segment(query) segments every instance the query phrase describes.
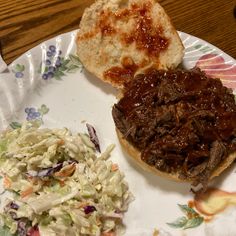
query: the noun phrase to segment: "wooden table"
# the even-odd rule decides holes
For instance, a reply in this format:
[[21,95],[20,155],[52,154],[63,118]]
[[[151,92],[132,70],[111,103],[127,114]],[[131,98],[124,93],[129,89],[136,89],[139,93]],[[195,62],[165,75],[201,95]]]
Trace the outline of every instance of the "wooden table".
[[[6,62],[10,63],[16,58],[31,48],[48,39],[55,36],[78,28],[79,24],[80,18],[85,8],[91,4],[94,0],[4,0],[0,0],[0,35],[1,51]],[[181,31],[194,35],[207,41],[220,48],[236,59],[236,19],[233,12],[236,4],[236,0],[160,0],[161,5],[164,7],[171,18],[176,28]]]

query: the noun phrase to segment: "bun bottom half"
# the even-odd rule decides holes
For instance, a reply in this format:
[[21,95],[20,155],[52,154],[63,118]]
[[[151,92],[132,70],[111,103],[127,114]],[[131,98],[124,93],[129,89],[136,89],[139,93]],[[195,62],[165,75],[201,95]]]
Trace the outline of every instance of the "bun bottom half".
[[[124,150],[135,163],[137,163],[143,170],[148,171],[158,176],[159,176],[172,180],[179,182],[192,182],[194,179],[191,178],[183,179],[180,178],[180,174],[177,170],[176,173],[169,173],[162,171],[159,170],[153,166],[151,166],[144,162],[141,158],[141,152],[136,148],[128,141],[124,138],[121,132],[116,128],[116,133],[117,131],[118,138]],[[221,162],[211,175],[210,180],[218,176],[233,163],[236,158],[236,152],[235,152],[231,154]]]

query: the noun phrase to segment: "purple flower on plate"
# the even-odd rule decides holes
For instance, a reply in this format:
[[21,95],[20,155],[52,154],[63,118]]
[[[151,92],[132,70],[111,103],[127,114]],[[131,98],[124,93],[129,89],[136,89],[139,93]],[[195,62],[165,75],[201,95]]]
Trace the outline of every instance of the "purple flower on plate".
[[49,51],[47,51],[47,56],[50,58],[54,56],[55,56],[57,48],[56,50],[56,47],[54,45],[50,45],[49,47]]
[[42,76],[43,79],[46,80],[48,79],[48,76],[45,72]]
[[31,108],[26,108],[25,111],[27,115],[26,119],[29,121],[32,120],[40,119],[41,118],[41,114],[34,108],[33,107]]
[[14,66],[13,70],[12,70],[15,75],[16,78],[23,78],[24,77],[24,73],[23,73],[25,69],[25,66],[20,64],[18,64]]
[[60,67],[62,63],[61,62],[61,58],[59,56],[56,60],[56,64],[55,62],[56,67]]
[[53,72],[49,72],[47,73],[48,79],[50,79],[54,77],[54,73]]
[[49,66],[48,69],[49,72],[55,72],[56,71],[56,67],[52,66]]
[[57,80],[61,80],[61,77],[65,76],[67,72],[68,73],[72,73],[79,69],[82,69],[82,65],[78,57],[78,56],[70,54],[67,58],[66,56],[66,58],[62,56],[62,51],[54,45],[50,45],[48,48],[46,53],[47,57],[45,61],[41,63],[41,67],[38,71],[43,74],[41,74],[41,78],[44,80],[48,80],[53,78]]
[[16,72],[15,75],[16,78],[23,78],[24,74],[21,72]]
[[46,114],[48,114],[46,113],[50,110],[45,106],[47,105],[43,105],[38,109],[37,109],[33,107],[29,107],[25,108],[25,112],[27,115],[26,120],[30,121],[35,120],[42,120],[43,115]]
[[52,57],[53,55],[54,54],[50,51],[47,51],[47,57]]
[[51,65],[51,62],[48,58],[46,61],[46,65],[48,66]]
[[[49,112],[49,108],[44,104],[39,107],[40,108],[31,107],[27,107],[25,108],[26,118],[27,121],[33,121],[40,125],[43,124],[43,119],[44,115],[48,113]],[[22,124],[16,121],[14,121],[10,123],[10,127],[13,129],[17,129],[22,127]]]
[[56,47],[54,45],[50,45],[49,48],[50,51],[52,52],[56,52]]

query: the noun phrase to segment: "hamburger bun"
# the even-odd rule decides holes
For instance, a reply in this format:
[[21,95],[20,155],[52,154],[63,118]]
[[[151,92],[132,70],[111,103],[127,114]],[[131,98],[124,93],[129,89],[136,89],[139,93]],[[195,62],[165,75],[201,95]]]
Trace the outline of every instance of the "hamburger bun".
[[178,34],[164,10],[157,1],[153,0],[98,0],[84,11],[80,24],[80,29],[77,36],[77,53],[84,67],[93,74],[102,80],[109,83],[118,88],[122,88],[124,83],[133,78],[135,74],[139,73],[148,68],[153,67],[157,69],[162,69],[175,68],[181,63],[184,53],[184,47]]
[[[128,141],[124,137],[118,129],[116,129],[117,135],[120,143],[123,149],[133,161],[137,164],[144,170],[152,173],[158,176],[159,176],[172,180],[179,182],[191,182],[194,180],[189,178],[185,179],[180,178],[180,174],[178,172],[174,173],[169,173],[162,171],[161,171],[154,167],[149,165],[142,160],[141,157],[141,152],[136,148]],[[222,161],[213,172],[211,175],[210,180],[218,176],[233,163],[236,158],[236,152],[231,154]]]
[[219,175],[233,163],[236,158],[236,146],[234,141],[236,129],[236,105],[232,91],[223,86],[222,82],[218,79],[214,79],[208,78],[200,69],[184,70],[177,69],[171,70],[158,70],[152,69],[143,74],[138,75],[126,85],[123,91],[123,95],[113,107],[112,114],[119,140],[126,153],[142,168],[159,176],[177,181],[186,182],[191,182],[194,187],[201,184],[205,190],[209,181]]

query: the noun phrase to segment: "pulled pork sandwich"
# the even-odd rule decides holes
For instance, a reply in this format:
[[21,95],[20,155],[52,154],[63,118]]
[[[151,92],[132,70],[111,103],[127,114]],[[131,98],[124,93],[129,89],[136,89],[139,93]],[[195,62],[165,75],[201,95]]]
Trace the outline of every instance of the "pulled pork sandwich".
[[199,70],[184,71],[174,69],[181,63],[184,53],[184,48],[180,38],[170,19],[164,10],[156,0],[98,0],[84,11],[80,24],[80,29],[76,38],[78,56],[86,69],[102,80],[121,90],[123,98],[113,107],[113,117],[116,125],[119,138],[127,152],[143,167],[159,175],[182,181],[190,181],[195,185],[201,184],[205,187],[211,178],[218,175],[234,161],[236,150],[235,138],[236,134],[236,107],[233,94],[227,88],[223,86],[219,79],[209,79]]
[[112,112],[120,142],[133,159],[137,162],[144,168],[153,172],[158,175],[180,181],[189,181],[196,187],[199,183],[205,188],[210,180],[214,177],[219,175],[233,162],[236,157],[236,106],[234,96],[228,88],[224,87],[219,79],[212,79],[207,77],[203,72],[198,69],[194,69],[189,71],[181,70],[158,70],[153,69],[146,73],[138,75],[124,86],[123,96],[118,103],[114,105]]

